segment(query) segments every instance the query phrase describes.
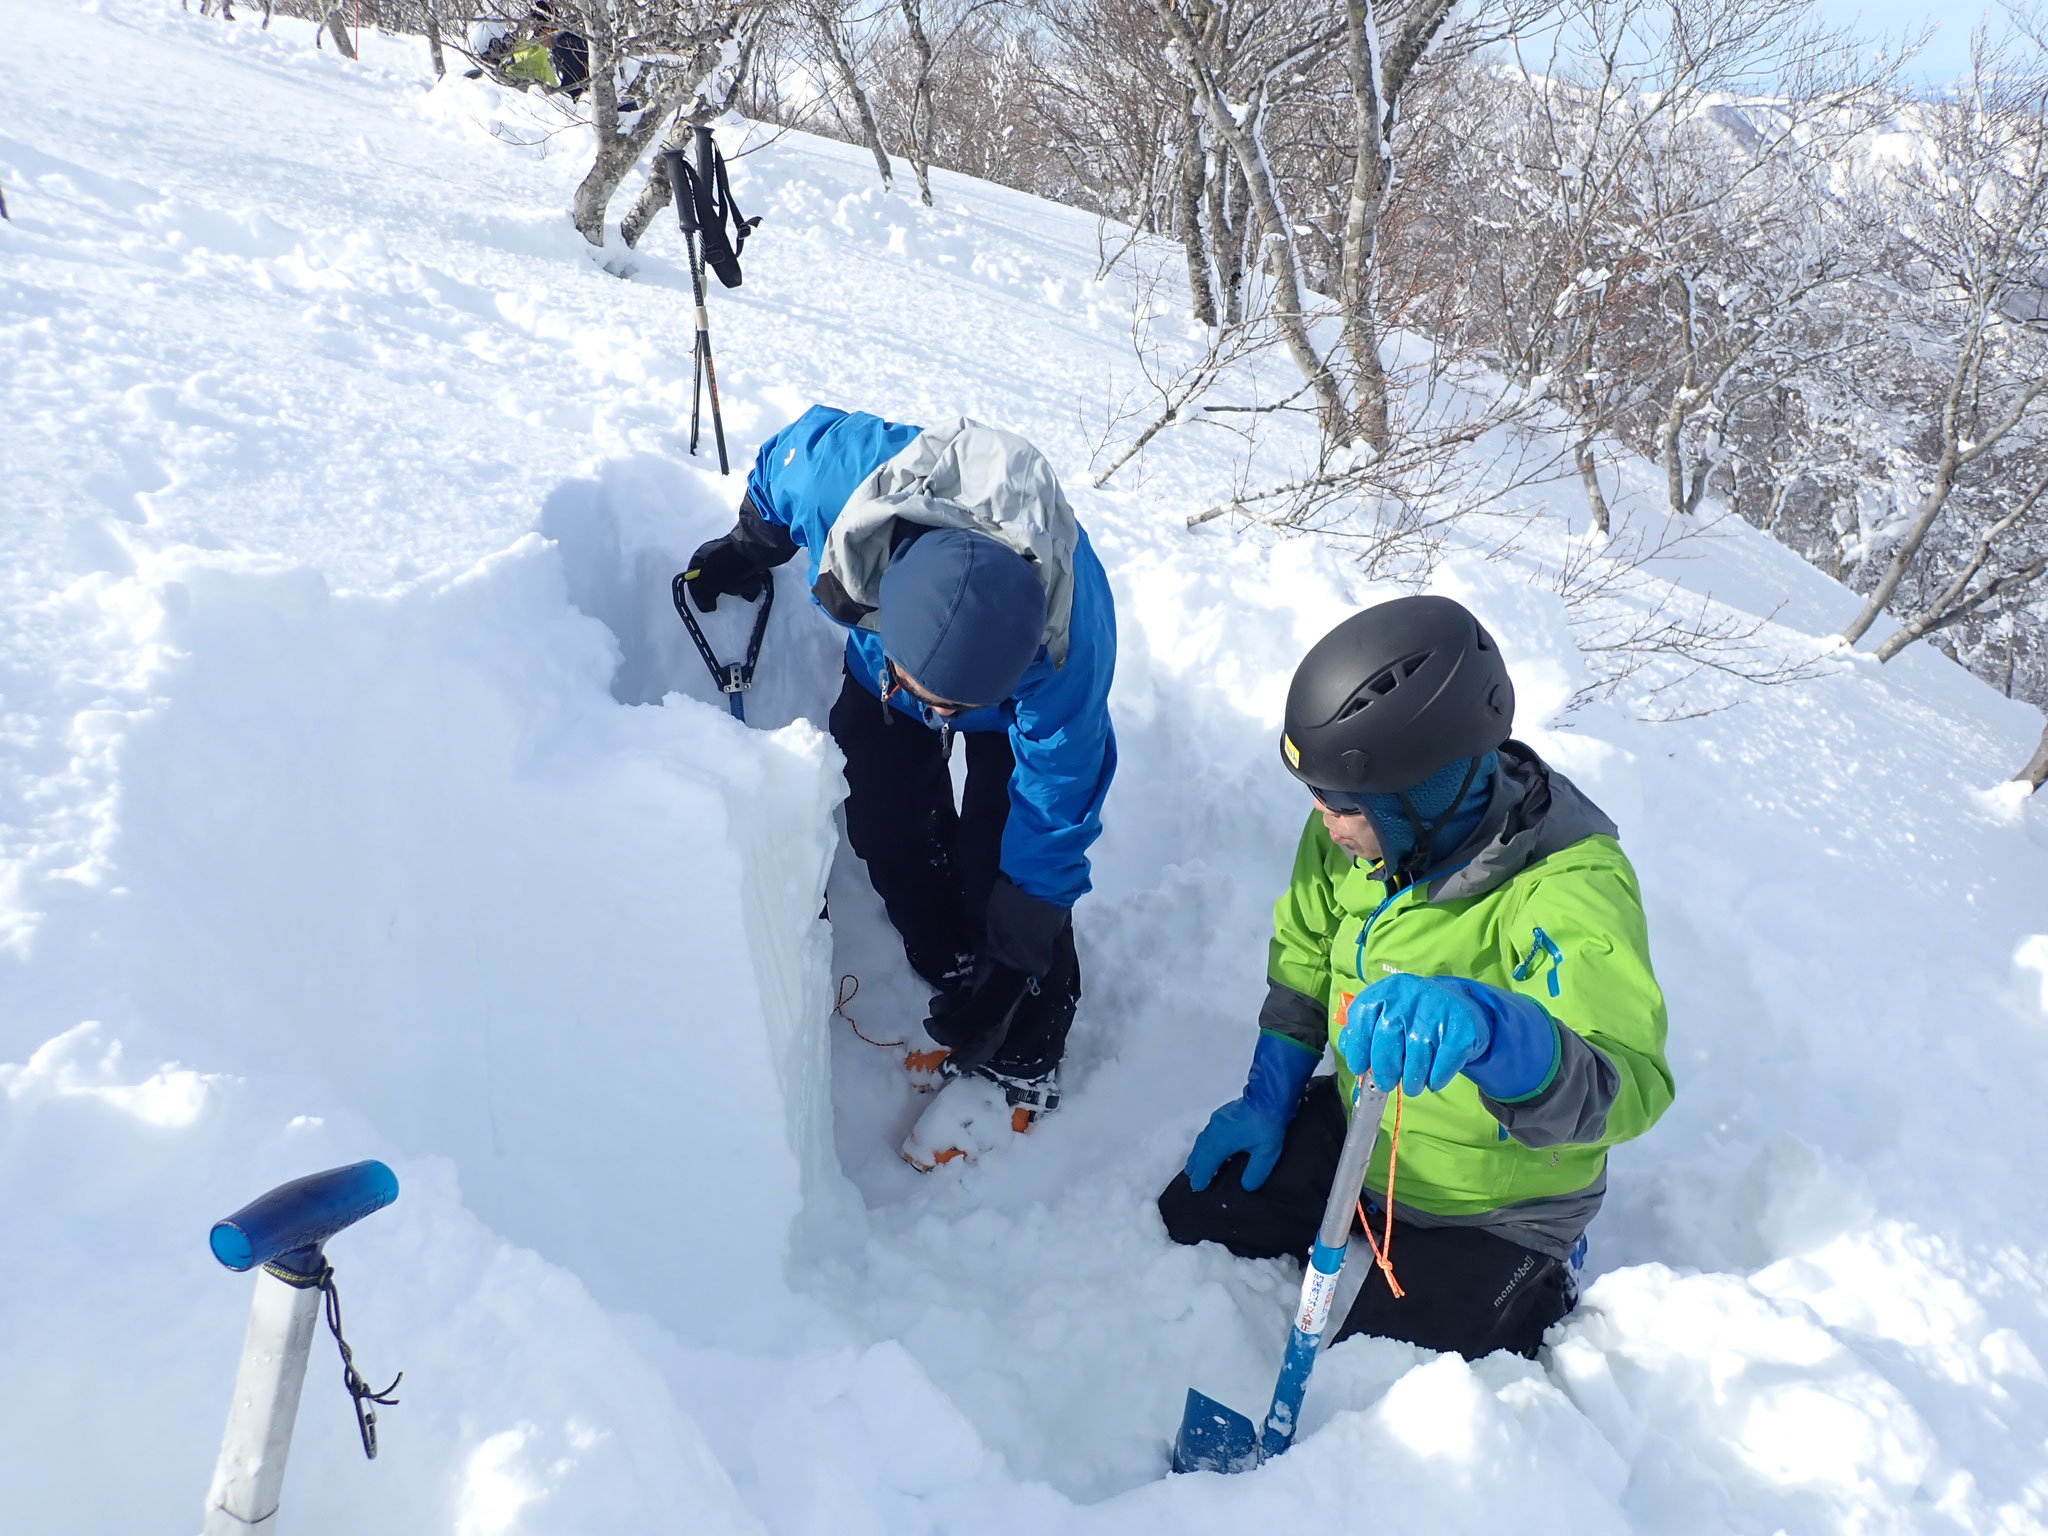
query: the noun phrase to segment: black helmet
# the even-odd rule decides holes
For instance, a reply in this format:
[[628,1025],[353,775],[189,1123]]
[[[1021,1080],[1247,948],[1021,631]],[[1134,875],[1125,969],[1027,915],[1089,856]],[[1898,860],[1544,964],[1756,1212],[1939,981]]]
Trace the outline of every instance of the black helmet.
[[1391,794],[1410,789],[1447,765],[1494,750],[1511,734],[1515,694],[1497,644],[1467,608],[1444,596],[1409,596],[1385,602],[1350,617],[1319,641],[1297,667],[1286,702],[1282,754],[1289,771],[1310,787],[1357,794]]

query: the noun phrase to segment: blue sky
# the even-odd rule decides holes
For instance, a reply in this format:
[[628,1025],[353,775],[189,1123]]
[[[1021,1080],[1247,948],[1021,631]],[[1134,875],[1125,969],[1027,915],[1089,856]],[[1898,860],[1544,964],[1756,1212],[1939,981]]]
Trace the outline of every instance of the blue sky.
[[1830,21],[1858,28],[1861,32],[1897,34],[1918,29],[1932,19],[1938,24],[1937,32],[1917,62],[1915,72],[1923,80],[1938,82],[1954,78],[1967,67],[1971,32],[1987,10],[1999,15],[1998,7],[1965,0],[1946,6],[1931,6],[1920,0],[1821,0],[1817,9]]

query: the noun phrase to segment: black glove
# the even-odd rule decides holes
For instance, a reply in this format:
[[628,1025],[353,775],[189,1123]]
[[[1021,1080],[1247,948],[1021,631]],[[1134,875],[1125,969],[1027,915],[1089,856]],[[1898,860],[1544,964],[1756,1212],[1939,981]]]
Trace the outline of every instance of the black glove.
[[686,589],[702,612],[714,612],[720,597],[729,595],[752,602],[761,596],[768,578],[746,548],[736,542],[736,535],[730,534],[703,544],[692,556],[685,574]]
[[962,1071],[971,1071],[987,1063],[1000,1050],[1025,999],[1038,990],[1037,978],[1000,962],[983,957],[966,983],[935,996],[924,1027],[931,1039],[952,1051],[951,1064]]
[[762,516],[748,497],[742,500],[738,521],[731,533],[699,546],[683,575],[687,588],[701,612],[714,612],[719,598],[730,594],[744,601],[755,601],[761,596],[769,579],[767,572],[791,559],[797,547],[788,529]]

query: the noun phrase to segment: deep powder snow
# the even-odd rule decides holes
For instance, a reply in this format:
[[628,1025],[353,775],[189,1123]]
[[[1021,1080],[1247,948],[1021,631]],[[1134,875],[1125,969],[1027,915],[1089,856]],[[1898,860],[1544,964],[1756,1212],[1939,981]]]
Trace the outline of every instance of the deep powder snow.
[[[196,1525],[249,1293],[206,1254],[207,1225],[279,1178],[371,1155],[399,1169],[401,1201],[331,1247],[366,1373],[407,1372],[374,1466],[362,1462],[329,1343],[317,1343],[281,1518],[290,1533],[1245,1531],[1307,1522],[1403,1531],[2033,1531],[2048,1528],[2048,1214],[2033,1130],[2048,1087],[2048,813],[1993,787],[2032,747],[2040,722],[1920,646],[1884,668],[1826,649],[1855,600],[1765,538],[1726,523],[1614,602],[1652,604],[1672,584],[1774,622],[1765,639],[1823,674],[1782,690],[1705,677],[1570,707],[1588,676],[1549,574],[1576,537],[1570,493],[1535,500],[1510,554],[1492,529],[1452,546],[1431,583],[1482,611],[1516,668],[1523,734],[1613,814],[1644,881],[1680,1097],[1651,1136],[1616,1153],[1584,1303],[1539,1361],[1465,1362],[1374,1339],[1334,1347],[1317,1368],[1297,1449],[1252,1476],[1166,1478],[1163,1454],[1189,1384],[1252,1411],[1271,1389],[1295,1270],[1169,1245],[1149,1202],[1249,1059],[1269,918],[1306,806],[1272,749],[1286,677],[1309,642],[1377,597],[1340,542],[1183,524],[1229,489],[1231,440],[1179,428],[1100,492],[1089,467],[1104,409],[1131,380],[1129,283],[1100,279],[1094,219],[941,172],[937,211],[880,192],[859,150],[727,125],[742,205],[768,215],[741,289],[711,299],[735,461],[814,399],[920,422],[963,412],[1025,432],[1051,456],[1116,585],[1120,771],[1077,931],[1087,981],[1057,1117],[985,1165],[920,1178],[894,1152],[918,1104],[885,1042],[922,1008],[878,905],[833,831],[835,635],[787,571],[747,727],[729,719],[668,607],[668,576],[730,518],[741,484],[686,452],[691,309],[674,230],[594,257],[563,215],[588,142],[538,100],[428,73],[417,41],[368,37],[361,66],[315,50],[305,23],[222,24],[153,0],[0,4],[6,36],[40,83],[0,99],[0,552],[0,1469],[10,1530],[177,1530]],[[1616,499],[1656,522],[1647,473]]]

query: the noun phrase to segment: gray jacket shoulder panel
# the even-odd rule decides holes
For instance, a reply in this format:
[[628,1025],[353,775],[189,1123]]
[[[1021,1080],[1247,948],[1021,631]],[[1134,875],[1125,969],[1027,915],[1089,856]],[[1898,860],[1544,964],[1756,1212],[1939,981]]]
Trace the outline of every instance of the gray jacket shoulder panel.
[[1453,859],[1464,863],[1430,882],[1428,899],[1432,902],[1466,899],[1496,889],[1532,865],[1592,835],[1619,836],[1615,823],[1564,775],[1551,768],[1528,746],[1510,739],[1499,748],[1498,784],[1478,830]]
[[[890,527],[897,518],[933,527],[959,527],[994,537],[1036,563],[1047,594],[1044,642],[1055,666],[1063,665],[1068,655],[1078,524],[1048,460],[1024,437],[960,417],[925,428],[903,449],[872,471],[853,491],[831,525],[820,558],[820,580],[829,575],[853,602],[874,611],[879,608],[881,579],[890,564]],[[873,611],[857,620],[863,628],[878,628]]]

